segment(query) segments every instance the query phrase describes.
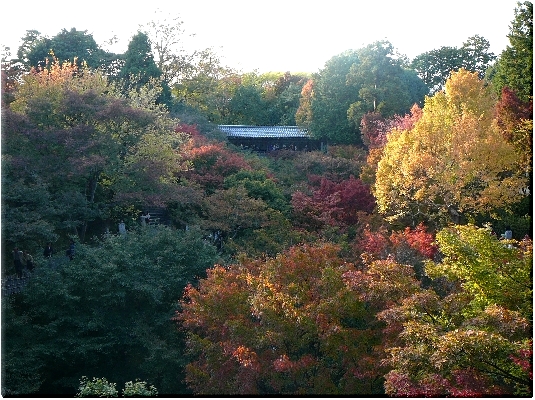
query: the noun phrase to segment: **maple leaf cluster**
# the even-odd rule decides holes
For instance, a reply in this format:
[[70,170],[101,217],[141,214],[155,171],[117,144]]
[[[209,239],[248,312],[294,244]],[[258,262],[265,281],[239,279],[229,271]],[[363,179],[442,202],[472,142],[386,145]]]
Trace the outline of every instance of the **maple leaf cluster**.
[[242,156],[225,148],[224,144],[218,143],[211,143],[192,148],[185,158],[192,163],[192,168],[185,172],[184,176],[189,180],[197,183],[204,187],[207,192],[212,192],[217,189],[222,189],[225,178],[244,169],[250,169],[250,167]]
[[375,206],[375,200],[368,186],[358,179],[351,177],[347,180],[336,182],[323,178],[320,179],[319,187],[312,189],[312,196],[298,191],[292,195],[292,205],[296,219],[304,226],[311,229],[317,229],[327,225],[347,226],[357,224],[359,220],[359,211],[367,213],[371,213]]
[[255,394],[368,393],[369,389],[380,392],[381,368],[369,350],[379,344],[376,330],[369,328],[363,305],[342,281],[343,272],[353,268],[337,256],[340,249],[330,243],[316,246],[303,245],[291,248],[287,252],[265,262],[253,261],[225,268],[219,267],[209,270],[207,279],[202,280],[198,288],[190,286],[186,289],[182,303],[182,311],[175,317],[188,332],[188,346],[197,357],[187,366],[187,379],[197,394]]

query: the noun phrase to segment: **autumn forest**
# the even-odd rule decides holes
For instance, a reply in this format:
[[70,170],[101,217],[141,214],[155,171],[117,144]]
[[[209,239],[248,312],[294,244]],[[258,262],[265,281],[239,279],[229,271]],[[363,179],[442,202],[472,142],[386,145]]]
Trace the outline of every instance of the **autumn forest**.
[[[19,49],[2,48],[1,194],[2,320],[1,396],[105,397],[201,395],[294,395],[424,397],[532,396],[533,343],[532,252],[533,19],[531,2],[518,2],[508,35],[509,45],[501,54],[490,53],[488,40],[475,34],[457,47],[439,47],[409,59],[386,40],[335,55],[316,73],[244,72],[223,65],[213,48],[187,52],[180,46],[184,31],[179,18],[148,22],[132,37],[124,55],[107,52],[85,31],[63,29],[53,38],[28,29]],[[275,147],[263,152],[231,143],[219,125],[298,126],[322,148]]]

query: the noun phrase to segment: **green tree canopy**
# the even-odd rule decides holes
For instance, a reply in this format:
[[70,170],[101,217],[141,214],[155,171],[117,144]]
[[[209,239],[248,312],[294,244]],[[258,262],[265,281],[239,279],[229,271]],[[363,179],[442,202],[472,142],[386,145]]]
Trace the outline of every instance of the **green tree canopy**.
[[308,81],[308,76],[301,74],[291,74],[288,72],[279,75],[270,89],[265,95],[272,105],[271,104],[272,115],[271,120],[278,125],[296,125],[295,115],[299,106],[299,100],[301,95],[301,91],[304,85]]
[[491,52],[489,52],[490,46],[489,41],[478,35],[476,35],[468,38],[461,48],[461,52],[463,61],[462,67],[467,70],[473,72],[477,72],[480,79],[484,78],[488,69],[492,66],[494,61],[496,60],[496,56]]
[[467,39],[460,48],[445,46],[421,54],[415,57],[411,62],[411,66],[430,89],[430,93],[433,94],[444,88],[444,84],[449,77],[451,73],[457,71],[462,68],[472,72],[477,72],[481,80],[485,75],[487,69],[492,66],[492,63],[496,58],[494,54],[489,52],[490,44],[486,39],[478,35],[476,35]]
[[42,67],[48,63],[50,64],[54,62],[54,58],[58,59],[62,62],[66,61],[73,62],[76,60],[79,66],[83,61],[89,68],[96,69],[118,57],[114,54],[108,53],[99,47],[92,35],[85,31],[79,31],[72,27],[70,31],[64,29],[51,39],[44,37],[37,31],[33,30],[29,30],[23,40],[23,44],[19,47],[17,55],[20,61],[25,65],[28,70],[32,67]]
[[231,123],[242,125],[270,125],[268,118],[267,105],[262,96],[262,89],[254,85],[243,85],[238,86],[229,104],[229,111]]
[[464,290],[471,296],[471,302],[465,311],[467,316],[473,312],[477,313],[489,306],[500,305],[513,312],[519,313],[523,317],[529,320],[533,314],[531,275],[532,257],[531,249],[527,243],[519,247],[516,241],[500,241],[497,237],[492,235],[491,227],[477,228],[472,225],[467,225],[444,229],[437,234],[437,240],[444,259],[439,263],[429,263],[426,267],[427,274],[432,278],[445,277],[452,281],[459,282]]
[[289,202],[284,196],[282,190],[273,179],[268,178],[265,171],[246,170],[242,170],[225,178],[224,183],[225,188],[229,188],[243,186],[247,191],[249,196],[257,199],[261,199],[267,203],[273,209],[286,213],[289,211]]
[[359,100],[351,104],[347,112],[349,120],[356,126],[360,128],[362,117],[369,112],[378,112],[384,117],[390,117],[396,114],[406,114],[414,104],[423,104],[424,96],[428,93],[428,89],[413,71],[403,69],[399,59],[394,58],[394,47],[388,42],[383,41],[374,43],[359,51],[360,63],[352,65],[347,76],[347,84],[358,89]]
[[[180,151],[187,135],[174,131],[174,121],[163,114],[154,104],[154,96],[148,90],[130,93],[132,97],[120,99],[100,73],[78,69],[75,65],[55,62],[50,68],[27,75],[3,121],[3,163],[9,176],[2,171],[4,181],[10,183],[4,216],[13,217],[23,210],[34,218],[22,232],[43,231],[45,225],[53,223],[57,231],[76,233],[83,241],[88,222],[106,215],[108,203],[113,200],[130,205],[151,199],[162,203],[161,195],[176,187],[174,173],[181,168]],[[48,192],[51,201],[48,205],[19,198],[22,193],[30,193],[35,190]],[[19,229],[15,223],[12,230],[2,232],[9,238],[15,238]],[[40,209],[47,222],[33,213]],[[33,237],[24,237],[30,241],[38,239]],[[55,215],[53,222],[49,218]]]
[[352,103],[358,100],[358,91],[347,85],[347,75],[353,65],[360,62],[357,51],[347,51],[328,60],[322,70],[313,76],[314,84],[312,99],[310,106],[312,116],[307,127],[314,137],[324,139],[330,139],[336,143],[359,143],[358,129],[347,118],[347,111]]
[[20,295],[2,301],[3,321],[3,394],[37,394],[42,393],[75,394],[81,376],[105,376],[120,387],[134,377],[154,384],[161,392],[174,394],[187,393],[182,383],[181,372],[185,359],[181,338],[171,320],[178,301],[185,286],[196,281],[215,261],[215,249],[206,242],[199,230],[179,231],[164,227],[149,227],[137,231],[129,230],[126,235],[105,237],[93,246],[77,244],[75,260],[70,261],[62,254],[51,260],[58,268],[50,268],[41,257],[36,257],[39,267],[28,285]]
[[[403,61],[395,55],[393,47],[388,41],[379,41],[356,51],[348,51],[329,60],[321,71],[314,76],[313,90],[303,94],[311,97],[310,101],[302,98],[298,121],[304,121],[303,116],[307,115],[306,126],[314,137],[336,144],[361,144],[360,123],[364,114],[375,111],[388,116],[398,113],[403,114],[409,111],[414,103],[421,104],[428,90],[418,77],[413,72],[402,69]],[[304,108],[304,104],[308,104],[309,111]]]
[[241,84],[242,81],[240,75],[234,70],[223,65],[219,57],[212,49],[207,49],[196,53],[190,67],[184,71],[179,83],[176,83],[173,87],[173,93],[177,101],[191,107],[204,115],[211,121],[220,121],[223,123],[227,122],[229,117],[229,104],[236,90]]

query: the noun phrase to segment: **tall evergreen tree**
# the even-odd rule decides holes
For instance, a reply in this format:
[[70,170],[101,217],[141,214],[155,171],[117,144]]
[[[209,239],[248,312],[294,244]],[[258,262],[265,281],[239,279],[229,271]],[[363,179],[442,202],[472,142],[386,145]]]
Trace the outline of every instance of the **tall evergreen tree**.
[[496,87],[497,91],[501,92],[502,87],[508,87],[514,91],[521,100],[525,102],[529,101],[533,94],[533,3],[526,1],[522,3],[518,2],[515,11],[515,17],[510,28],[510,32],[508,36],[510,44],[501,54],[492,80]]
[[[124,55],[124,64],[119,73],[117,78],[121,80],[125,90],[133,89],[137,90],[148,83],[152,80],[161,81],[162,72],[156,64],[152,52],[150,40],[146,33],[140,32],[133,36]],[[169,104],[171,97],[171,93],[169,88],[166,84],[162,82],[162,92],[158,100],[161,103]]]

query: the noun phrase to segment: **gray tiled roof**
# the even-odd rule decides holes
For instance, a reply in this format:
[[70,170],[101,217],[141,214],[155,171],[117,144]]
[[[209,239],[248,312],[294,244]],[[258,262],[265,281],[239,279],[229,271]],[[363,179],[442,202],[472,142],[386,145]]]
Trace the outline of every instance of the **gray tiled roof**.
[[229,137],[239,137],[262,138],[282,138],[299,137],[308,138],[309,136],[306,130],[304,130],[296,126],[263,126],[241,125],[219,125],[218,128],[224,132]]

